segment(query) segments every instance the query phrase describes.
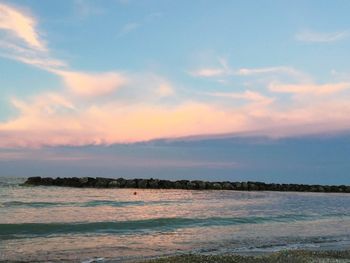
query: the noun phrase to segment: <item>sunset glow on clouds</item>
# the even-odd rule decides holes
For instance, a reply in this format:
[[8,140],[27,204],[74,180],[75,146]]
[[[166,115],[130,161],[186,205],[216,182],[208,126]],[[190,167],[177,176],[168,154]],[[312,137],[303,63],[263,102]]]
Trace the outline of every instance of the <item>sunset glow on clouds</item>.
[[[208,57],[206,64],[198,60],[180,70],[182,75],[178,78],[170,73],[160,70],[159,66],[135,67],[107,66],[102,69],[91,69],[84,65],[74,62],[74,56],[94,56],[94,51],[83,53],[58,56],[65,51],[55,44],[52,39],[65,38],[59,33],[45,32],[42,28],[44,19],[37,18],[35,8],[16,6],[4,2],[0,4],[0,54],[4,60],[15,61],[56,77],[60,88],[51,89],[51,83],[47,83],[47,89],[36,90],[35,86],[31,87],[33,92],[22,96],[15,92],[9,96],[8,102],[16,114],[3,117],[0,123],[0,147],[39,147],[45,145],[74,145],[130,143],[162,138],[172,138],[201,135],[241,134],[279,137],[347,131],[350,127],[350,82],[333,77],[324,79],[317,74],[311,74],[289,62],[274,65],[272,61],[263,61],[264,66],[258,67],[254,64],[248,68],[246,62],[235,59],[223,59],[220,55]],[[303,34],[298,35],[298,41],[319,42],[331,42],[339,39],[346,40],[342,33],[323,37],[326,41],[321,41],[322,34]],[[115,30],[116,45],[137,31],[121,35]],[[116,46],[114,51],[106,50],[106,58],[109,52],[122,52]],[[25,82],[26,74],[19,74],[28,87],[32,84]],[[129,53],[139,52],[130,48]],[[172,43],[174,50],[177,43]]]

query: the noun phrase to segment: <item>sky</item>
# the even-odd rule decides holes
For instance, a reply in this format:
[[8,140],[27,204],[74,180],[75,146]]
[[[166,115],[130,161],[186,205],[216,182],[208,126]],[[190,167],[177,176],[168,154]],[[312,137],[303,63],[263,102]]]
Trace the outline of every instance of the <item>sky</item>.
[[350,183],[347,172],[350,152],[347,147],[350,127],[350,20],[348,16],[350,1],[325,1],[228,1],[198,0],[194,1],[144,0],[105,0],[37,1],[0,0],[0,160],[2,176],[52,175],[90,175],[135,177],[152,176],[171,178],[204,178],[210,180],[226,180],[243,179],[288,182],[301,182]]

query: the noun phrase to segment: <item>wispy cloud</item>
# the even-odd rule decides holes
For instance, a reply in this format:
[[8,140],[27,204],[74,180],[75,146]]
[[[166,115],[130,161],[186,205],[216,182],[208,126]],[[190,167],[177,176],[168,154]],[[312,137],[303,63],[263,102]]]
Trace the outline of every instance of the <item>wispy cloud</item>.
[[264,75],[284,75],[292,77],[299,80],[305,80],[309,77],[304,73],[292,67],[284,66],[271,67],[253,68],[233,68],[229,66],[226,60],[219,58],[219,65],[216,67],[201,67],[197,69],[190,71],[189,74],[195,77],[210,78],[237,77],[261,76]]
[[219,97],[235,99],[241,99],[250,101],[255,103],[270,104],[276,99],[264,95],[258,92],[247,90],[245,91],[241,93],[233,92],[220,92],[206,93],[209,95]]
[[287,84],[271,83],[269,86],[269,90],[273,92],[281,93],[302,94],[306,94],[311,95],[309,94],[318,95],[328,95],[340,92],[346,90],[350,89],[350,83],[348,82],[343,82],[339,83],[335,83],[316,85],[318,84],[303,84],[305,83],[297,84]]
[[161,82],[156,90],[157,95],[159,95],[161,97],[167,97],[173,95],[175,93],[174,89],[170,83],[164,81],[162,82]]
[[40,35],[37,19],[32,15],[12,6],[0,4],[0,30],[5,33],[4,37],[0,40],[0,56],[17,60],[24,63],[35,66],[48,71],[66,66],[66,62],[52,57],[46,42]]
[[130,23],[128,23],[123,26],[120,30],[118,34],[118,38],[119,37],[123,36],[135,30],[141,26],[141,24],[140,23],[132,22]]
[[[1,56],[13,59],[42,69],[57,75],[62,78],[63,82],[70,91],[75,94],[81,96],[97,96],[109,94],[120,87],[127,82],[126,78],[122,73],[116,72],[107,72],[97,73],[81,72],[71,69],[67,63],[59,59],[54,58],[51,53],[44,40],[38,36],[40,35],[37,25],[37,21],[34,16],[29,15],[16,8],[6,5],[0,4],[0,28],[6,31],[10,34],[9,38],[0,41],[0,49],[4,50],[0,54]],[[77,4],[86,6],[83,1],[76,1]]]
[[101,8],[101,6],[99,6],[93,5],[91,1],[78,0],[74,0],[75,12],[78,16],[79,18],[83,19],[93,15],[100,15],[105,13],[105,9]]
[[306,42],[323,43],[340,41],[350,36],[350,31],[348,30],[344,31],[330,32],[318,32],[306,30],[299,32],[295,35],[295,39],[302,42]]
[[36,29],[37,22],[35,18],[28,14],[26,14],[22,11],[18,11],[17,9],[10,6],[6,5],[0,3],[0,29],[6,30],[10,34],[6,37],[13,37],[17,38],[21,40],[31,47],[36,49],[43,50],[46,48],[44,43],[40,38],[38,31]]
[[130,33],[140,28],[148,23],[152,22],[152,21],[160,18],[164,15],[163,14],[162,12],[154,12],[147,15],[142,19],[138,20],[140,21],[135,21],[127,23],[121,27],[118,34],[117,33],[117,37],[121,37]]

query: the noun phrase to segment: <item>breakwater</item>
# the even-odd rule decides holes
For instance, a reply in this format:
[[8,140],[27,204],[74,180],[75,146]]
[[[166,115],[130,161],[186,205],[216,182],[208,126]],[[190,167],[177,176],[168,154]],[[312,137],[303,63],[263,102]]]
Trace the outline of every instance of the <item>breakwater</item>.
[[128,179],[120,178],[116,179],[97,177],[84,177],[80,178],[76,177],[65,178],[35,177],[30,177],[25,181],[24,185],[33,186],[58,186],[67,187],[90,188],[130,188],[153,189],[178,189],[201,190],[226,190],[249,191],[285,191],[308,192],[327,192],[350,193],[350,186],[342,185],[317,185],[295,184],[281,184],[257,182],[227,182],[213,182],[197,180],[190,181],[188,180],[180,180],[176,181],[153,179]]

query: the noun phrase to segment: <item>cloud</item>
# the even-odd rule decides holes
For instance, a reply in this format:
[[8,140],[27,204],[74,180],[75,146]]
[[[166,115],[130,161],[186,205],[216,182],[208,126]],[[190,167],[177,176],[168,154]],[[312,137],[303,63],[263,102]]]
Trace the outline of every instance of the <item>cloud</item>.
[[271,67],[253,68],[240,68],[236,69],[229,67],[226,61],[222,59],[219,59],[220,65],[217,67],[203,67],[189,72],[189,74],[195,77],[211,78],[236,77],[248,77],[266,75],[283,75],[288,76],[294,78],[298,80],[306,80],[310,78],[304,73],[292,67],[284,66]]
[[220,92],[208,93],[206,94],[218,97],[221,97],[235,99],[242,99],[257,103],[267,104],[271,104],[274,100],[274,98],[272,98],[265,96],[260,93],[254,91],[246,90],[246,91],[242,93],[230,92]]
[[[73,145],[130,143],[162,138],[170,138],[194,135],[221,134],[229,133],[254,134],[273,136],[286,136],[314,132],[323,132],[350,128],[350,94],[345,92],[350,86],[348,82],[316,84],[308,75],[293,68],[284,66],[255,68],[231,68],[224,59],[220,59],[217,67],[202,67],[190,73],[197,77],[219,78],[224,81],[229,77],[253,78],[265,80],[259,82],[259,91],[255,91],[256,83],[243,92],[236,91],[201,93],[207,96],[188,96],[188,89],[176,90],[175,86],[166,79],[151,73],[136,73],[112,71],[91,73],[72,69],[68,63],[54,57],[48,47],[40,36],[35,18],[17,9],[1,4],[1,11],[5,10],[0,19],[0,29],[11,34],[0,41],[1,55],[29,64],[55,74],[61,78],[63,85],[62,89],[55,92],[43,92],[31,97],[11,98],[12,105],[17,111],[17,116],[0,123],[0,147],[39,147],[45,145]],[[296,96],[281,96],[281,93],[289,93]],[[208,94],[217,98],[208,100]],[[342,96],[331,96],[340,92]],[[242,104],[234,100],[244,100]],[[171,100],[163,98],[171,96]],[[22,18],[17,20],[12,17]]]
[[244,118],[239,114],[224,111],[216,107],[196,102],[186,102],[176,106],[158,106],[145,104],[133,105],[122,105],[116,102],[112,102],[101,105],[90,105],[86,106],[80,105],[79,111],[67,111],[65,106],[57,102],[53,102],[48,105],[41,102],[46,99],[44,97],[30,102],[16,102],[16,106],[22,111],[18,117],[0,125],[0,137],[8,139],[0,141],[0,146],[4,147],[8,146],[37,147],[43,145],[74,145],[126,143],[149,140],[159,138],[174,137],[201,134],[204,130],[208,133],[228,132],[232,130],[240,130],[244,123]]
[[39,147],[45,145],[78,145],[99,144],[130,143],[162,138],[173,138],[194,135],[217,135],[231,133],[263,135],[274,137],[294,136],[300,134],[320,133],[350,129],[350,112],[349,97],[345,96],[341,98],[330,97],[325,100],[320,100],[313,96],[307,96],[307,100],[297,100],[287,105],[279,102],[277,97],[274,101],[258,93],[247,91],[242,93],[232,94],[214,94],[218,96],[225,96],[240,99],[245,99],[252,102],[244,105],[230,105],[214,102],[182,101],[173,105],[168,105],[143,101],[127,104],[119,101],[112,97],[106,101],[95,101],[87,103],[63,93],[53,94],[42,94],[28,100],[13,100],[14,106],[19,110],[19,114],[16,118],[0,123],[1,147]]
[[285,74],[293,76],[299,76],[306,75],[291,67],[280,66],[278,67],[274,67],[254,68],[241,68],[234,72],[235,75],[244,76],[258,75],[265,74]]
[[[19,38],[25,43],[21,43],[11,38],[0,41],[0,47],[4,52],[0,51],[0,55],[12,59],[37,67],[57,75],[62,78],[64,84],[70,91],[76,95],[86,97],[106,95],[111,93],[121,87],[127,82],[127,78],[122,73],[116,72],[109,72],[93,73],[74,71],[70,69],[68,63],[54,57],[50,54],[50,50],[46,47],[43,40],[39,38],[36,19],[32,16],[30,16],[19,10],[9,6],[0,4],[0,29],[4,29],[11,32]],[[76,1],[76,4],[82,5],[88,8],[82,1]]]
[[11,34],[11,37],[15,37],[21,40],[33,48],[41,50],[45,50],[45,45],[41,39],[40,40],[39,34],[36,29],[37,22],[34,17],[19,11],[11,6],[5,5],[0,3],[0,29],[5,30]]
[[57,74],[61,76],[69,90],[75,94],[81,96],[88,96],[86,97],[94,96],[98,96],[110,94],[127,83],[126,77],[119,73],[113,72],[95,73],[91,73],[68,71],[57,71]]
[[0,30],[5,34],[0,41],[0,56],[19,61],[48,71],[55,69],[67,67],[67,63],[59,59],[52,57],[45,41],[39,36],[41,35],[38,29],[37,20],[33,15],[30,15],[18,8],[3,4],[0,4]]
[[140,23],[132,22],[133,23],[129,23],[123,26],[120,31],[118,35],[120,37],[125,35],[135,30],[141,26],[141,24]]
[[152,22],[153,21],[162,17],[164,13],[160,12],[154,12],[145,16],[141,21],[135,22],[130,22],[121,27],[118,34],[117,33],[117,37],[121,37],[128,34],[133,31],[137,30],[138,29],[142,26]]
[[191,72],[190,74],[193,76],[198,77],[216,77],[226,75],[231,73],[227,72],[221,68],[203,68]]
[[78,0],[74,0],[75,11],[79,18],[80,17],[82,19],[94,15],[100,15],[105,13],[105,9],[101,8],[102,7],[93,5],[91,1]]
[[175,92],[173,87],[172,87],[170,83],[166,82],[161,82],[158,87],[158,89],[156,89],[156,94],[160,96],[161,97],[165,97],[173,95]]
[[346,90],[350,88],[350,83],[348,82],[343,82],[339,83],[335,83],[319,85],[315,84],[285,84],[271,83],[269,86],[269,90],[273,92],[280,93],[304,94],[309,95],[313,94],[314,95],[328,95],[340,92]]
[[328,32],[321,32],[307,31],[303,31],[296,34],[295,39],[302,42],[308,42],[321,43],[334,42],[342,40],[350,36],[350,32],[348,31]]

